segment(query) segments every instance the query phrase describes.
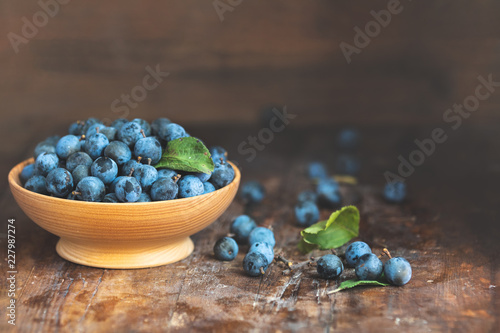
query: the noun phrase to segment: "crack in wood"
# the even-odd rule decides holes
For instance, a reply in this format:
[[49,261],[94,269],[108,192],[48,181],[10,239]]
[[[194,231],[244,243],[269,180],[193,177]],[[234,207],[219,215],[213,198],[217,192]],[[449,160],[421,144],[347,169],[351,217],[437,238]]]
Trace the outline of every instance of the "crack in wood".
[[189,261],[186,266],[186,269],[182,278],[182,281],[180,285],[179,291],[175,300],[174,307],[173,305],[172,309],[169,314],[169,318],[167,326],[167,330],[170,330],[171,324],[176,311],[178,306],[178,302],[180,298],[188,273],[188,269],[192,262],[195,255],[196,254],[192,254],[189,259]]
[[[259,282],[258,290],[255,296],[255,298],[253,304],[253,309],[255,309],[257,307],[259,298],[260,298],[260,294],[262,289],[262,284],[269,281],[275,266],[276,266],[274,260],[268,267],[268,268],[265,275],[262,276]],[[264,306],[265,308],[265,303]]]
[[[61,287],[64,282],[64,277],[60,282],[59,278],[61,278],[61,276],[60,271],[62,267],[57,270],[57,274],[56,277],[57,279],[52,286],[53,294],[51,301],[51,302],[55,302],[57,298],[57,294],[60,290]],[[45,324],[48,311],[44,309],[43,314],[41,321],[41,322]],[[44,332],[44,328],[42,324],[40,327],[40,332]],[[64,263],[61,265],[64,266]]]
[[[60,325],[60,321],[61,309],[63,307],[64,303],[63,301],[56,311],[56,315],[55,322],[56,323],[55,332],[59,332]],[[74,281],[74,279],[73,278],[69,278],[70,281],[62,297],[63,297],[64,300],[67,296],[72,285]],[[61,284],[66,280],[64,278]]]
[[332,302],[332,297],[335,297],[332,293],[331,295],[327,293],[327,290],[329,286],[329,282],[330,281],[326,280],[325,287],[323,291],[323,296],[324,294],[327,298],[330,305],[328,308],[328,315],[325,328],[325,332],[329,333],[332,328],[334,329],[336,328],[336,324],[335,307],[337,302],[337,298],[335,298]]
[[80,327],[80,332],[84,332],[84,328],[80,326],[84,320],[86,316],[94,298],[97,293],[103,277],[107,270],[105,269],[104,269],[102,274],[99,278],[95,289],[91,296],[91,297],[82,316],[78,322],[78,324]]
[[316,301],[318,305],[321,305],[321,299],[320,283],[317,279],[313,279],[312,283],[313,289],[314,290],[316,290]]
[[[293,307],[297,303],[298,297],[298,293],[302,279],[303,273],[301,270],[289,278],[285,283],[279,290],[272,299],[268,301],[273,307],[277,307],[275,311],[279,311],[281,309],[285,307],[285,303],[287,308]],[[290,286],[295,286],[291,291],[290,296],[284,299],[285,293]]]
[[24,289],[25,290],[27,285],[31,278],[35,267],[35,265],[33,265],[33,267],[31,269],[27,279],[26,280],[25,284],[22,288],[20,293],[18,301],[20,305],[21,303],[22,297],[24,293]]

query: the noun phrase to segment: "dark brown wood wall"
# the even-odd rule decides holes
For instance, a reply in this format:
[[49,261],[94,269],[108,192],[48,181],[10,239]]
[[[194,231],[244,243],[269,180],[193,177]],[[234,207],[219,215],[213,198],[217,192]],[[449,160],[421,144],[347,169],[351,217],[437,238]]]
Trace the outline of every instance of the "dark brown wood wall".
[[[111,102],[141,83],[147,67],[158,65],[171,74],[135,108],[130,108],[129,118],[166,116],[180,122],[253,122],[258,119],[261,107],[270,103],[288,106],[289,111],[307,115],[294,125],[360,122],[366,124],[440,122],[444,110],[474,92],[477,76],[492,73],[500,82],[500,3],[495,0],[473,1],[401,1],[402,9],[369,45],[347,63],[339,46],[341,42],[353,43],[355,25],[361,27],[373,19],[369,11],[386,9],[389,1],[243,1],[231,11],[225,12],[222,23],[211,1],[180,0],[176,1],[69,1],[26,45],[21,44],[16,54],[6,36],[10,31],[20,35],[24,17],[31,21],[40,7],[36,1],[2,1],[0,5],[0,97],[4,119],[2,123],[3,133],[12,134],[22,123],[64,118],[67,122],[92,115],[114,119],[120,115],[112,111]],[[499,121],[500,96],[498,92],[482,104],[469,123]]]

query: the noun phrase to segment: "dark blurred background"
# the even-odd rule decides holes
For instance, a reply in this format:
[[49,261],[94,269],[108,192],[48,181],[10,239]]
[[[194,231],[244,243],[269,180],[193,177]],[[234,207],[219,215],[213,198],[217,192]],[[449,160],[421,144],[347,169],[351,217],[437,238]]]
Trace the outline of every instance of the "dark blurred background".
[[[353,45],[355,25],[362,28],[373,18],[369,11],[387,9],[389,1],[236,1],[218,0],[228,5],[221,19],[214,7],[214,1],[70,1],[60,7],[57,13],[15,52],[7,35],[10,31],[22,37],[23,16],[33,23],[33,17],[42,7],[35,1],[4,1],[0,2],[0,74],[0,99],[2,103],[2,135],[14,135],[25,123],[60,120],[68,122],[93,115],[113,119],[119,115],[111,110],[111,102],[141,83],[148,67],[158,66],[170,75],[129,113],[129,117],[150,119],[162,115],[183,123],[249,123],[258,121],[260,108],[270,103],[288,106],[289,110],[305,114],[294,126],[305,126],[330,123],[389,124],[406,124],[439,122],[445,109],[473,92],[478,74],[499,73],[500,2],[496,1],[400,1],[401,10],[360,53],[352,55],[352,62],[348,64],[339,46],[342,41]],[[499,121],[500,93],[481,104],[481,110],[470,119],[470,124]]]
[[[72,121],[93,116],[103,119],[114,119],[125,115],[128,119],[167,117],[188,128],[256,128],[241,132],[241,140],[266,125],[269,115],[261,110],[268,105],[286,106],[288,111],[300,116],[291,122],[290,128],[306,129],[305,135],[314,135],[316,128],[353,126],[379,129],[376,135],[388,135],[384,140],[392,144],[390,156],[373,172],[381,179],[381,172],[398,164],[397,155],[414,150],[413,139],[429,136],[433,128],[442,125],[444,111],[474,92],[479,74],[500,81],[500,3],[496,1],[401,1],[386,27],[381,27],[368,44],[351,55],[351,63],[347,62],[339,44],[344,42],[355,46],[355,26],[365,30],[366,24],[374,20],[373,11],[387,10],[395,1],[244,1],[235,0],[199,1],[189,0],[167,1],[70,1],[64,5],[54,0],[30,1],[2,1],[0,5],[0,99],[2,106],[1,136],[13,144],[1,145],[3,156],[10,156],[9,165],[4,165],[5,172],[17,161],[30,155],[23,150],[56,133],[62,135]],[[461,129],[462,136],[471,131],[482,133],[489,128],[495,130],[500,118],[500,91],[481,103],[480,108],[467,119]],[[157,87],[148,91],[141,88],[148,68],[170,73]],[[140,100],[126,106],[121,96],[134,93]],[[224,131],[212,132],[211,142],[224,140]],[[407,139],[391,135],[391,129],[404,129]],[[225,145],[234,153],[239,142]],[[44,3],[53,17],[42,13]],[[34,33],[26,25],[39,24]],[[279,142],[270,150],[287,145]]]

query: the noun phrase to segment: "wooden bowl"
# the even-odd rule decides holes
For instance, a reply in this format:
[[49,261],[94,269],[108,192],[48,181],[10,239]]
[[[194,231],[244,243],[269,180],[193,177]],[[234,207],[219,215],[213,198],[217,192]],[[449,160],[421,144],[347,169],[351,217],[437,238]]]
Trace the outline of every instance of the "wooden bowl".
[[12,194],[23,211],[37,224],[44,229],[60,237],[56,247],[57,253],[63,258],[72,262],[93,267],[123,269],[153,267],[176,262],[185,258],[193,252],[194,245],[189,236],[205,228],[221,216],[232,202],[237,192],[240,181],[240,172],[236,166],[231,163],[235,171],[235,178],[228,186],[211,193],[191,198],[143,203],[96,203],[56,198],[35,193],[23,188],[19,176],[23,168],[33,162],[33,158],[16,165],[10,172],[8,178]]

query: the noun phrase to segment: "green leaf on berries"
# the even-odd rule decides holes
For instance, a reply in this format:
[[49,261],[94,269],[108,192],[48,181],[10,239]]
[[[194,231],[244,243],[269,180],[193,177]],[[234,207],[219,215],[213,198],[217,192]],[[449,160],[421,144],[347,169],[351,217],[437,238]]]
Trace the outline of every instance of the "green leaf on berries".
[[359,235],[359,227],[360,215],[358,209],[354,206],[347,206],[333,213],[327,221],[321,221],[301,231],[302,239],[299,244],[299,248],[302,252],[307,253],[317,248],[321,250],[325,250],[337,248],[345,244]]
[[194,172],[210,174],[214,169],[214,165],[209,151],[205,145],[198,139],[193,137],[187,137],[169,141],[160,161],[154,167],[158,169],[163,168],[167,168],[178,171]]
[[389,286],[389,284],[378,281],[372,281],[352,280],[348,280],[343,282],[342,282],[338,288],[332,291],[328,292],[328,294],[332,294],[340,291],[352,288],[359,286],[380,286],[382,287]]

